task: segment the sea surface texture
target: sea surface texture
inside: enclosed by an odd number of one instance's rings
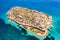
[[[0,40],[60,40],[60,1],[58,0],[0,0]],[[43,12],[48,15],[52,16],[53,20],[53,24],[51,25],[54,25],[50,27],[48,36],[47,37],[43,39],[39,37],[34,36],[33,33],[30,33],[26,30],[20,27],[17,26],[19,25],[13,22],[9,22],[7,18],[7,14],[8,10],[12,7],[15,7],[13,6],[18,6],[31,9],[34,10],[39,10],[37,11]]]

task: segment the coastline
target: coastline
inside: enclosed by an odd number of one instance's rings
[[[22,8],[22,7],[14,6],[19,8]],[[47,30],[45,29],[46,30],[46,33],[44,35],[47,34]],[[43,14],[43,12],[38,12],[40,13]],[[7,13],[12,13],[8,11]],[[36,11],[37,13],[38,11],[34,10],[33,11]],[[13,9],[13,7],[10,10]],[[50,18],[53,18],[50,16]],[[19,22],[18,22],[18,25],[19,25]],[[30,9],[28,9],[29,11]],[[46,14],[44,14],[45,16]],[[27,9],[27,8],[24,8]],[[15,21],[13,20],[13,21]],[[17,10],[17,9],[16,9]],[[7,15],[8,15],[8,14]],[[13,18],[12,18],[13,19]],[[11,20],[11,19],[10,19]],[[40,34],[39,35],[40,35]],[[42,36],[42,35],[41,36]]]

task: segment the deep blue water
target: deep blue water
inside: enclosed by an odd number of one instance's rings
[[[53,26],[54,27],[50,28],[50,32],[49,36],[48,36],[43,40],[60,40],[60,1],[46,1],[48,0],[44,1],[35,0],[35,1],[30,0],[32,1],[29,1],[25,0],[27,1],[23,0],[24,1],[18,0],[0,0],[0,18],[3,18],[1,19],[0,20],[0,40],[39,40],[39,38],[37,38],[34,36],[28,35],[27,37],[26,33],[27,35],[27,31],[23,29],[21,30],[19,30],[12,25],[7,23],[8,24],[4,23],[8,21],[7,20],[6,14],[8,10],[12,7],[17,6],[26,7],[24,8],[34,9],[45,13],[52,16],[53,18]],[[24,33],[24,35],[21,34]],[[51,38],[48,37],[51,36]]]

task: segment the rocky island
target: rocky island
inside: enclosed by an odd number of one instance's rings
[[[31,31],[35,33],[36,35],[41,36],[43,37],[47,35],[49,27],[52,25],[52,17],[47,15],[47,14],[42,13],[44,12],[38,12],[37,10],[33,10],[21,7],[16,6],[14,7],[13,7],[7,12],[8,20],[12,21],[16,23],[23,28]]]

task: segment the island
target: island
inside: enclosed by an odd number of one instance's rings
[[[52,16],[48,16],[48,15],[42,12],[40,12],[36,10],[32,10],[30,9],[17,6],[14,6],[16,7],[12,7],[7,13],[8,19],[10,21],[12,21],[16,23],[20,26],[26,30],[29,30],[35,33],[36,35],[44,37],[45,36],[48,34],[48,30],[49,28],[52,24]]]

